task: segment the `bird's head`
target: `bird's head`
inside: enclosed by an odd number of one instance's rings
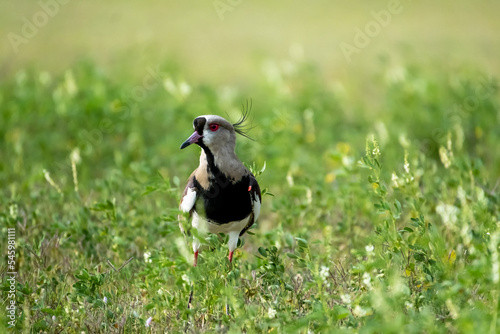
[[[200,116],[194,119],[193,123],[194,133],[180,146],[180,150],[192,144],[197,144],[204,149],[207,148],[214,153],[226,149],[230,149],[234,151],[236,136],[235,134],[238,133],[244,136],[248,137],[244,131],[242,125],[246,119],[246,113],[237,123],[232,124],[222,117],[215,115],[208,115]]]

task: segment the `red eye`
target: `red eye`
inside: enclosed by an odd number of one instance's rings
[[[210,130],[214,132],[218,130],[219,128],[219,124],[213,123],[211,124],[209,124],[209,126]]]

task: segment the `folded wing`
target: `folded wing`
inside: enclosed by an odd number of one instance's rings
[[[261,191],[258,183],[254,176],[250,174],[250,180],[248,189],[252,203],[252,211],[251,216],[247,224],[244,229],[240,232],[240,236],[244,235],[244,234],[254,223],[258,218],[260,213],[261,203]]]

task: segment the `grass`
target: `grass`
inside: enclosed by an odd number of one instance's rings
[[[270,62],[266,76],[234,89],[181,81],[183,68],[170,64],[163,65],[160,75],[147,82],[148,72],[116,82],[90,61],[78,64],[61,75],[27,69],[0,84],[0,185],[1,250],[7,251],[7,228],[16,228],[16,325],[10,332],[93,333],[227,332],[232,333],[326,333],[330,332],[369,333],[496,333],[500,325],[497,314],[499,306],[499,210],[500,144],[498,82],[477,69],[447,67],[438,74],[413,64],[394,68],[383,61],[371,77],[379,92],[368,99],[352,94],[356,87],[325,83],[315,65],[292,60],[286,68]],[[204,241],[210,250],[200,253],[199,266],[193,269],[190,242],[178,231],[177,207],[185,181],[197,164],[199,151],[193,147],[180,152],[179,146],[192,131],[191,121],[200,114],[215,113],[237,120],[241,105],[253,99],[252,141],[238,137],[237,154],[257,172],[260,185],[266,191],[260,220],[235,255],[234,267],[229,266],[224,238],[211,235]],[[3,297],[10,288],[5,256],[1,266]],[[1,311],[0,320],[5,328],[9,319]],[[192,308],[188,308],[189,293],[193,292]]]

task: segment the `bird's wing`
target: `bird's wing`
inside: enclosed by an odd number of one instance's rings
[[[182,196],[179,207],[180,210],[191,215],[193,213],[197,197],[197,193],[196,188],[194,184],[194,177],[196,170],[190,175]],[[185,217],[182,215],[178,215],[179,222],[179,226],[183,234],[185,234],[185,230],[184,230],[182,222],[185,221]]]
[[[252,203],[252,210],[251,215],[247,224],[244,229],[240,232],[240,236],[242,236],[254,223],[258,218],[260,213],[261,203],[261,191],[258,183],[254,176],[250,174],[250,180],[248,189]]]

